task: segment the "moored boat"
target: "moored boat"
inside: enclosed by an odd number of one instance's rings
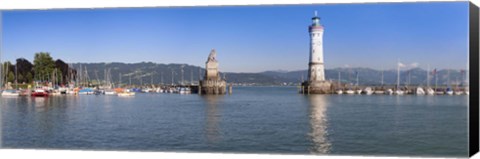
[[[50,94],[53,96],[57,96],[61,95],[61,92],[58,90],[53,90]]]
[[[428,87],[426,89],[426,94],[429,95],[434,95],[435,93],[435,92],[432,88]]]
[[[403,95],[404,93],[404,91],[399,89],[395,91],[394,94],[399,95]]]
[[[360,89],[358,89],[356,90],[355,91],[356,94],[361,94],[362,92],[362,90]]]
[[[447,88],[446,93],[448,95],[453,95],[454,92],[453,91],[451,88]]]
[[[395,92],[391,89],[387,89],[386,94],[391,95]]]
[[[48,97],[49,95],[48,91],[47,91],[44,89],[40,88],[36,88],[31,94],[31,96],[36,97]]]
[[[347,94],[355,94],[355,91],[354,91],[350,89],[349,89],[344,92]]]
[[[8,90],[4,90],[1,94],[1,96],[10,97],[14,97],[19,96],[19,92],[17,90],[11,89],[6,89]]]
[[[444,95],[446,93],[443,91],[438,90],[434,92],[436,93],[434,94],[439,95]]]
[[[422,87],[417,87],[415,93],[417,95],[425,95],[425,91],[424,90]]]
[[[464,93],[464,91],[458,90],[453,92],[455,93],[453,94],[458,95],[463,95]]]
[[[164,93],[164,90],[163,89],[159,87],[159,88],[156,89],[156,93]]]
[[[375,89],[374,94],[385,94],[385,91],[381,90],[376,90]]]
[[[122,93],[118,93],[116,94],[120,97],[124,97],[135,96],[135,92],[120,92]]]
[[[78,91],[79,96],[80,95],[90,95],[94,94],[94,90],[90,88],[85,88]]]
[[[336,91],[336,94],[343,94],[343,91],[340,89]]]
[[[191,94],[191,92],[190,88],[186,87],[181,87],[178,92],[180,93],[178,94]]]
[[[104,94],[107,95],[115,95],[118,93],[116,91],[111,89],[108,89],[104,91]]]
[[[366,87],[363,91],[363,93],[369,95],[373,94],[374,91],[373,91],[371,87]]]

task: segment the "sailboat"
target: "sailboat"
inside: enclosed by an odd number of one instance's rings
[[[351,84],[345,92],[347,94],[352,95],[350,94],[355,94],[356,91],[353,90]]]
[[[384,82],[384,71],[382,68],[381,77],[381,89],[376,90],[375,89],[374,94],[385,94],[385,91],[383,90]]]
[[[358,72],[356,72],[356,85],[357,89],[355,90],[356,94],[361,94],[362,92],[362,90],[358,88],[359,83],[358,80]]]
[[[380,89],[376,90],[375,89],[374,94],[385,94],[385,91],[384,91]]]
[[[19,96],[19,94],[17,90],[13,89],[5,89],[1,94],[2,97],[15,97]],[[6,73],[7,72],[6,74],[8,74],[8,66],[7,67]],[[6,77],[5,80],[6,81],[7,81]]]
[[[397,95],[403,95],[404,93],[404,91],[400,89],[400,67],[401,63],[399,61],[397,64],[397,82],[396,91],[394,93]]]
[[[430,74],[430,65],[428,65],[427,74],[427,81],[426,94],[429,95],[434,95],[435,93],[435,92],[430,86],[430,79],[431,81],[430,77],[431,79]]]
[[[436,72],[436,68],[434,71],[435,79],[435,89],[434,90],[436,95],[442,95],[446,93],[443,91],[438,90],[438,76]]]
[[[106,69],[105,72],[106,72],[105,75],[105,83],[104,87],[105,89],[104,94],[107,95],[116,95],[117,93],[113,88],[113,86],[111,80],[111,74],[110,69]],[[121,76],[120,74],[119,79]]]
[[[446,94],[449,95],[453,95],[453,91],[451,87],[450,86],[450,70],[447,70],[447,87],[445,91]]]
[[[435,91],[431,88],[429,86],[426,90],[426,94],[429,95],[435,95]]]
[[[357,93],[355,94],[361,94],[362,92],[362,90],[361,89],[357,89],[355,92]]]
[[[341,81],[340,83],[341,79],[341,74],[339,70],[338,75],[338,86],[340,87],[341,85]],[[336,91],[337,94],[343,94],[343,90],[340,88],[338,88]]]
[[[347,94],[355,94],[355,91],[350,88],[349,88],[344,92]]]
[[[393,93],[395,92],[391,89],[387,89],[387,91],[385,93],[389,95],[395,94]]]
[[[366,94],[369,95],[373,94],[373,91],[371,87],[367,87],[362,91]]]
[[[425,92],[423,88],[421,87],[417,87],[416,90],[415,94],[418,95],[425,95]]]
[[[462,82],[458,82],[458,79],[457,82],[456,87],[454,93],[456,95],[460,95],[464,94],[464,91],[460,90],[462,89],[457,87],[461,84],[463,85],[465,80],[464,79],[463,80],[464,76],[465,71],[464,70],[460,70],[462,78]]]
[[[2,97],[14,97],[19,96],[19,94],[17,90],[11,89],[6,89],[8,90],[4,90],[1,94]]]
[[[449,87],[446,89],[446,94],[449,95],[453,95],[454,91]]]
[[[343,94],[343,90],[339,89],[336,91],[336,94]]]

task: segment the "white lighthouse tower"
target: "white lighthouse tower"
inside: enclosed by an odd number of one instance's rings
[[[302,93],[325,94],[332,93],[332,85],[329,81],[325,81],[324,61],[323,56],[323,36],[324,28],[320,23],[320,19],[317,15],[317,13],[315,10],[315,15],[312,19],[312,23],[309,27],[310,44],[309,57],[308,80],[302,83]]]
[[[323,35],[324,29],[322,25],[320,23],[320,19],[317,15],[317,13],[315,10],[315,15],[312,19],[312,23],[309,27],[310,39],[310,52],[309,65],[308,80],[311,82],[320,81],[324,81],[325,79],[324,71],[323,50]]]

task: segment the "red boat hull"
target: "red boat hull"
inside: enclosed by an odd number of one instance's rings
[[[30,95],[33,97],[48,97],[48,93],[44,92],[46,93],[40,92],[34,92]]]

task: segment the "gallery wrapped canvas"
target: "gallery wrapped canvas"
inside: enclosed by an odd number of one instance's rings
[[[469,157],[478,152],[478,120],[479,17],[478,6],[470,2],[459,1],[455,2],[418,2],[272,5],[181,6],[98,8],[90,9],[0,9],[0,48],[1,122],[0,147],[6,149],[83,150],[200,153],[272,154],[303,156],[384,156],[419,157]]]

